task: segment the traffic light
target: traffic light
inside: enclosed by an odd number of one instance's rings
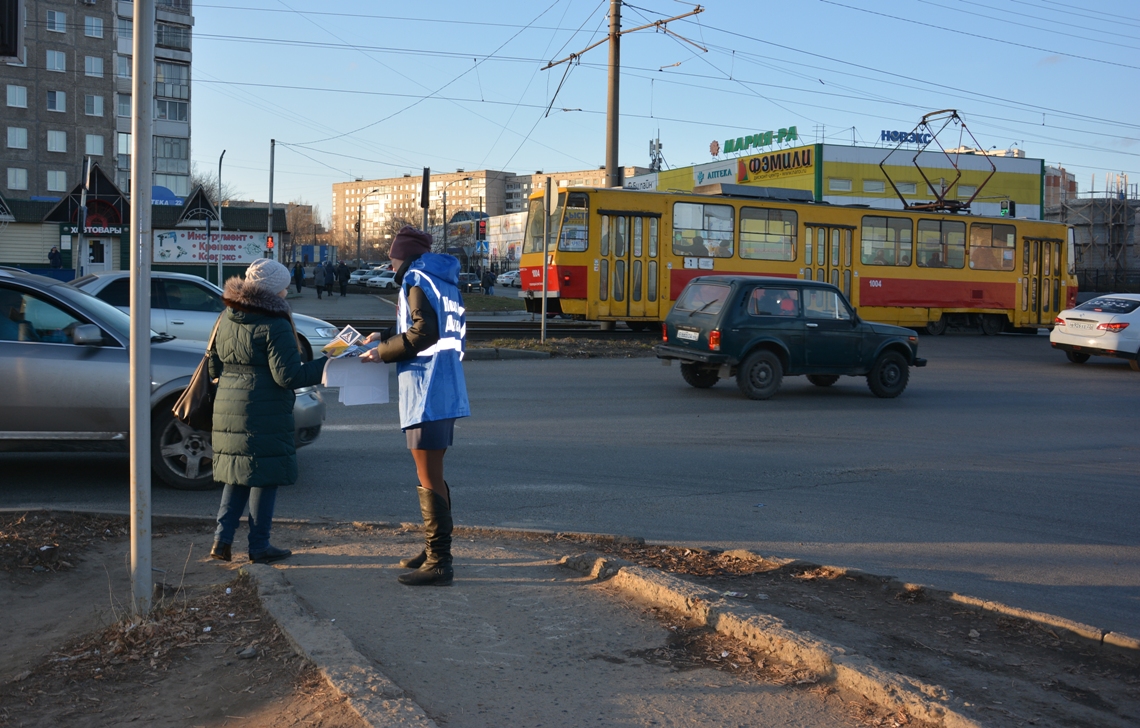
[[[1016,202],[1012,200],[1002,200],[1000,204],[1000,217],[1016,217]]]
[[[479,219],[477,222],[476,236],[476,240],[486,240],[487,226],[487,219]]]
[[[358,221],[354,223],[354,231],[359,233],[360,229],[360,222]]]
[[[267,249],[269,250],[273,250],[274,248],[274,239],[272,235],[270,235],[267,239]]]

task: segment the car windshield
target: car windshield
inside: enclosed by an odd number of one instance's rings
[[[1140,300],[1136,300],[1110,297],[1099,297],[1090,300],[1076,307],[1076,311],[1086,311],[1107,313],[1114,314],[1126,314],[1135,311],[1140,305]]]
[[[700,283],[687,286],[674,308],[679,311],[687,311],[714,314],[720,311],[730,290],[727,285]]]
[[[85,292],[66,285],[52,286],[52,291],[70,304],[84,312],[93,314],[104,322],[118,334],[125,339],[129,339],[130,331],[130,320],[129,316],[113,306]],[[155,337],[159,335],[152,330],[150,336]]]

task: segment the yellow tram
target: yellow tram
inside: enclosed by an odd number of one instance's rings
[[[1073,230],[1066,225],[1025,219],[983,217],[943,212],[894,210],[815,203],[804,191],[715,184],[707,194],[568,187],[559,189],[551,218],[547,257],[547,310],[578,319],[626,323],[633,329],[645,329],[664,319],[689,279],[705,274],[749,274],[828,281],[838,286],[866,319],[942,333],[947,326],[974,326],[991,335],[1010,328],[1052,327],[1056,312],[1075,304],[1077,290],[1073,267]],[[544,205],[541,191],[531,197],[520,267],[522,294],[531,313],[541,311],[544,234]]]

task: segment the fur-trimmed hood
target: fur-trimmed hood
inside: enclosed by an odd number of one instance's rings
[[[236,311],[261,314],[272,317],[290,319],[292,311],[286,301],[276,294],[268,292],[265,288],[255,285],[235,276],[227,280],[225,284],[223,298],[225,304]]]

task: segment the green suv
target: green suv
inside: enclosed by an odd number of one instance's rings
[[[735,377],[740,390],[751,399],[768,399],[778,391],[784,375],[807,375],[810,382],[820,387],[832,386],[842,375],[866,376],[869,388],[877,397],[895,398],[907,388],[910,366],[923,367],[927,360],[917,357],[917,337],[911,329],[861,320],[835,285],[796,279],[716,275],[695,278],[686,286],[663,325],[663,343],[654,348],[658,357],[668,364],[678,359],[684,381],[697,388],[710,388],[721,378]]]

